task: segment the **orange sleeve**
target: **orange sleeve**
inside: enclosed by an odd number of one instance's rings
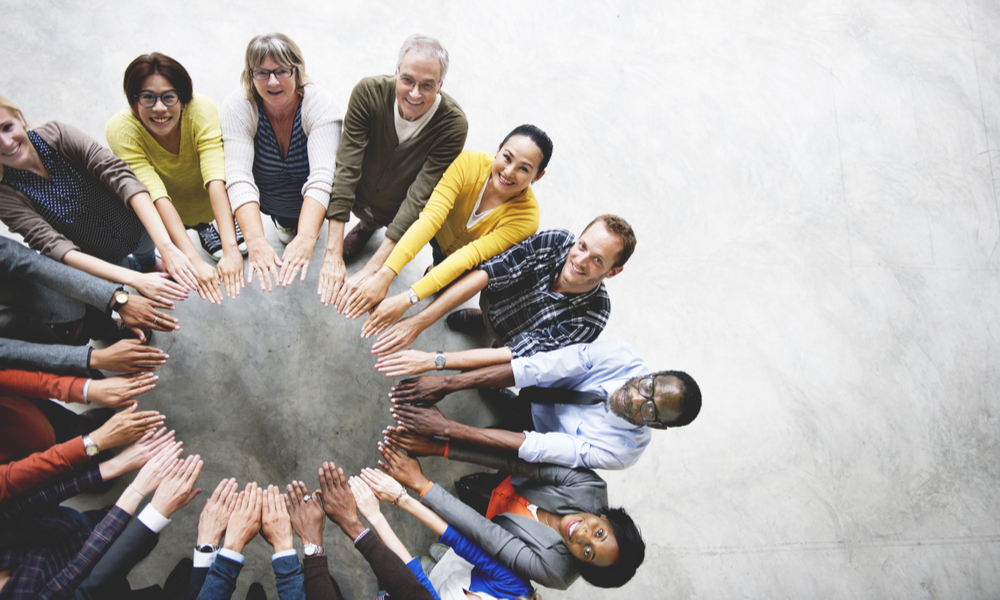
[[[35,453],[23,459],[0,465],[0,501],[16,495],[60,474],[71,470],[89,461],[89,457],[85,453],[82,437],[77,437],[69,441],[54,446],[45,451]]]
[[[55,399],[66,402],[84,403],[83,390],[87,378],[57,375],[40,372],[16,370],[2,370],[0,374],[0,394],[34,398]]]

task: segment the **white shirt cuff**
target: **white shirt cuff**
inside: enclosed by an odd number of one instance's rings
[[[297,556],[297,552],[294,548],[287,550],[283,551],[272,554],[271,558],[272,562],[280,558],[287,556]]]
[[[514,387],[519,388],[533,386],[537,385],[537,379],[533,371],[528,364],[528,358],[513,358],[511,362],[511,366],[514,379]]]
[[[224,556],[232,560],[237,562],[242,565],[245,559],[244,555],[224,548],[219,551],[219,556]]]
[[[137,518],[141,522],[153,532],[157,534],[161,532],[171,520],[161,515],[151,504],[147,504]]]
[[[199,552],[196,548],[193,552],[193,568],[211,568],[219,552],[207,553]]]

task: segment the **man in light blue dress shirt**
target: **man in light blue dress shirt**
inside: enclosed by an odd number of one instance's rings
[[[587,344],[579,344],[487,366],[478,350],[454,353],[409,353],[410,371],[417,372],[432,359],[440,367],[472,370],[445,377],[422,377],[406,380],[394,387],[390,395],[396,406],[391,410],[404,432],[421,436],[441,436],[501,452],[515,452],[522,460],[596,469],[623,469],[635,464],[650,441],[650,430],[682,426],[694,420],[701,408],[701,392],[695,380],[682,371],[652,372],[630,344],[620,341],[606,341]],[[577,404],[560,397],[552,403],[531,402],[531,417],[535,431],[516,432],[471,427],[448,420],[435,408],[424,408],[411,405],[435,403],[449,393],[463,389],[511,386],[571,390],[599,395],[588,404]],[[390,429],[390,438],[405,449],[418,452],[429,448],[411,436],[400,435],[398,430]]]

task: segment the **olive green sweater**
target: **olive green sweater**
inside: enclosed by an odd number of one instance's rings
[[[360,81],[352,92],[345,117],[341,142],[338,150],[336,172],[327,217],[347,222],[352,211],[370,210],[375,222],[388,228],[385,236],[397,242],[417,218],[444,172],[463,149],[468,129],[467,119],[459,105],[449,96],[443,93],[439,108],[419,134],[399,145],[393,115],[395,96],[395,82],[392,74],[366,78]]]

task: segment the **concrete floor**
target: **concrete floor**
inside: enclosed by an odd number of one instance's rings
[[[595,215],[613,210],[634,224],[640,244],[625,272],[609,284],[615,310],[603,339],[627,338],[657,368],[682,368],[696,376],[706,405],[695,425],[656,436],[641,462],[628,471],[608,473],[612,503],[625,505],[641,524],[648,546],[646,563],[625,591],[601,591],[581,582],[566,592],[543,590],[545,599],[646,597],[755,598],[988,598],[1000,595],[1000,523],[996,348],[1000,342],[1000,216],[996,199],[1000,156],[1000,6],[990,0],[944,1],[687,2],[423,3],[265,2],[83,3],[54,0],[44,3],[4,2],[4,90],[38,124],[54,118],[74,123],[100,140],[108,117],[124,106],[120,74],[136,54],[157,50],[181,60],[193,76],[196,90],[220,102],[237,86],[245,44],[255,33],[282,30],[302,45],[311,77],[345,104],[351,88],[362,76],[392,72],[398,46],[413,31],[440,37],[453,56],[445,89],[461,103],[471,121],[467,148],[493,150],[511,127],[529,121],[551,133],[556,149],[546,177],[534,187],[542,206],[542,226],[579,230]],[[177,306],[182,331],[155,339],[171,356],[158,388],[141,405],[164,410],[190,450],[206,457],[200,485],[210,490],[223,477],[279,484],[298,477],[314,483],[318,463],[332,458],[353,472],[376,461],[375,443],[389,419],[385,395],[392,382],[378,374],[358,322],[346,321],[315,299],[320,250],[305,282],[267,295],[253,288],[219,308],[193,298]],[[132,574],[135,585],[160,582],[193,542],[201,499],[176,517],[153,555]],[[369,598],[377,587],[361,558],[330,525],[326,536],[335,575],[349,595]],[[251,544],[239,594],[254,578],[274,586],[260,540]],[[437,324],[414,347],[461,349],[475,344]],[[445,412],[475,422],[490,422],[472,394],[444,401]],[[414,520],[383,508],[413,551],[431,539]],[[432,478],[447,483],[466,468],[440,459],[424,461]],[[400,276],[396,290],[414,281],[430,259],[426,251]]]

